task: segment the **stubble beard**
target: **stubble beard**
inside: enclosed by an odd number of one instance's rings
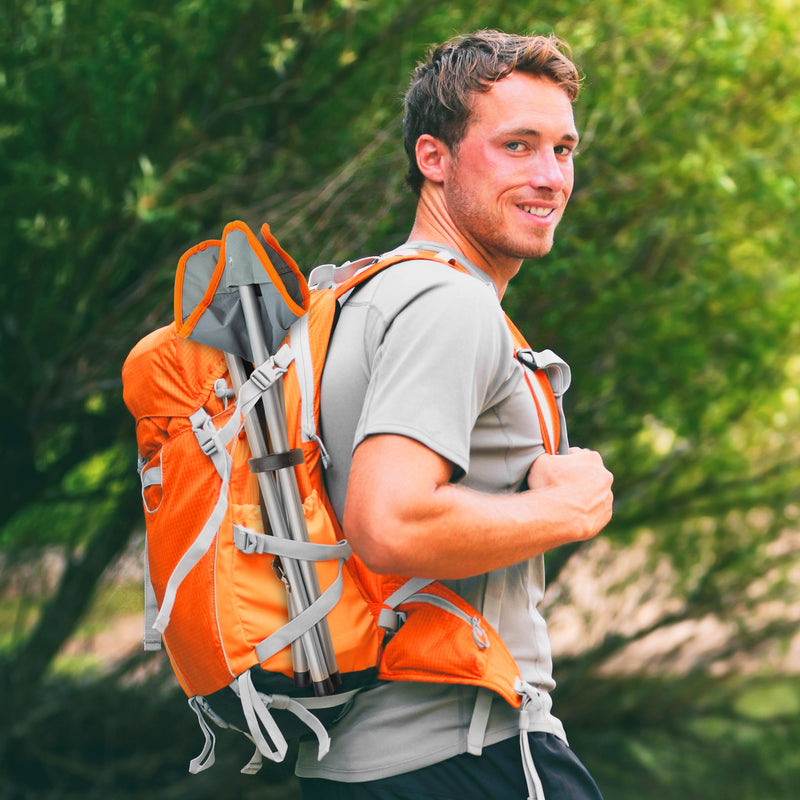
[[[541,258],[550,252],[554,243],[554,227],[550,227],[547,231],[543,231],[541,236],[532,237],[532,241],[520,244],[513,257],[525,259]],[[513,242],[509,241],[509,247],[513,246]]]
[[[450,187],[447,198],[447,205],[451,216],[460,230],[487,252],[506,259],[526,259],[539,258],[549,253],[553,247],[555,229],[559,221],[545,229],[539,229],[528,235],[517,234],[510,229],[511,225],[500,213],[487,214],[484,209],[484,204],[456,180]]]

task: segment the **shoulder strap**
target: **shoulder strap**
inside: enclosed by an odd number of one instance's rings
[[[526,380],[536,403],[546,451],[550,453],[567,453],[569,449],[567,431],[562,399],[571,382],[571,372],[569,366],[551,350],[533,351],[514,323],[506,315],[506,321],[514,341],[515,357],[524,365]]]
[[[377,257],[370,263],[368,262],[345,280],[334,287],[337,298],[341,302],[345,295],[356,287],[369,279],[379,272],[392,265],[406,261],[425,260],[437,262],[449,266],[466,273],[465,269],[459,265],[455,259],[444,259],[437,252],[430,250],[417,250],[412,252],[402,253],[392,253],[385,257]],[[357,262],[352,266],[357,266],[361,262]]]
[[[514,354],[526,367],[525,376],[537,408],[545,449],[551,453],[567,453],[569,448],[562,397],[570,383],[570,371],[568,365],[550,350],[539,353],[532,350],[522,334],[506,314],[505,318],[515,346]],[[345,303],[353,290],[387,267],[401,262],[422,259],[438,262],[468,274],[455,258],[445,259],[437,251],[420,249],[412,252],[394,252],[387,256],[361,260],[338,267],[324,265],[323,269],[340,305]]]
[[[561,398],[568,387],[570,378],[569,366],[551,351],[536,352],[532,350],[519,330],[506,314],[505,318],[514,343],[514,356],[526,366],[525,376],[536,405],[545,448],[550,453],[567,452],[569,447]],[[384,257],[365,258],[354,262],[349,262],[339,267],[328,264],[315,268],[308,282],[321,289],[332,289],[339,306],[346,302],[353,290],[362,285],[380,271],[398,263],[423,259],[443,264],[467,274],[467,270],[459,264],[455,258],[445,259],[437,251],[420,249],[416,251],[391,253]]]
[[[380,271],[399,262],[426,259],[463,269],[453,261],[444,260],[433,251],[418,250],[406,253],[393,253],[385,257],[367,257],[340,266],[326,264],[315,267],[308,280],[312,290],[309,311],[298,319],[290,328],[289,339],[295,355],[294,365],[299,399],[297,406],[288,401],[289,429],[293,430],[295,409],[299,407],[299,429],[302,442],[315,442],[323,467],[330,467],[330,457],[319,435],[317,420],[319,411],[319,386],[328,346],[340,309],[352,292]]]

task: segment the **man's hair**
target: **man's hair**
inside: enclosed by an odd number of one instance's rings
[[[577,98],[581,79],[578,69],[572,61],[570,47],[554,35],[534,36],[511,35],[495,30],[484,30],[456,37],[431,49],[426,60],[416,66],[404,102],[403,137],[409,164],[406,183],[419,196],[424,178],[417,165],[415,150],[418,138],[425,133],[443,141],[453,153],[466,134],[472,108],[472,100],[474,92],[487,92],[493,84],[515,71],[551,80],[564,91],[573,103]]]

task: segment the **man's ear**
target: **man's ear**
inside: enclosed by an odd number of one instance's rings
[[[423,176],[434,183],[443,183],[445,175],[445,164],[450,155],[449,148],[440,140],[429,134],[423,134],[418,138],[415,151],[418,167]]]

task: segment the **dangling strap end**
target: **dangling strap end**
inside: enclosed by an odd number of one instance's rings
[[[240,771],[241,774],[250,775],[256,774],[260,771],[263,764],[263,758],[257,746],[250,760]]]
[[[530,747],[530,742],[527,728],[529,723],[529,708],[534,701],[540,697],[537,689],[518,677],[515,682],[515,689],[522,699],[522,706],[519,713],[519,724],[520,730],[519,737],[521,758],[528,792],[528,800],[545,800],[544,789],[537,771]]]
[[[144,613],[144,626],[143,645],[145,653],[160,650],[162,646],[161,633],[153,627],[158,613],[157,600],[150,575],[147,538],[145,538],[143,561],[144,602],[145,606]]]
[[[204,745],[201,753],[190,762],[189,767],[190,774],[197,774],[213,766],[215,762],[215,747],[216,737],[205,718],[197,697],[193,697],[188,700],[188,703],[196,715],[202,732],[204,736]]]
[[[261,697],[254,687],[249,671],[239,676],[234,683],[237,687],[237,691],[252,740],[261,754],[273,761],[278,763],[282,762],[288,749],[288,745],[280,730],[269,712],[268,702],[272,699],[266,696],[267,702]],[[268,742],[266,736],[271,740],[273,746]]]
[[[493,700],[493,693],[488,689],[484,687],[479,687],[468,732],[468,751],[470,754],[480,756],[483,751],[484,741]]]

